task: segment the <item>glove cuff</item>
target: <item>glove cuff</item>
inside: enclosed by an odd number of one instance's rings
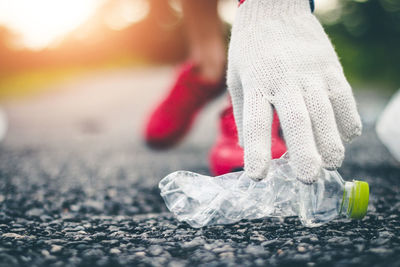
[[[311,8],[311,12],[314,12],[315,7],[314,0],[309,0],[310,8]],[[247,0],[238,0],[239,4],[237,5],[239,6]]]
[[[247,0],[242,2],[238,9],[237,19],[242,23],[249,23],[257,19],[264,18],[266,19],[276,17],[291,17],[297,15],[311,14],[313,6],[310,7],[310,0]]]

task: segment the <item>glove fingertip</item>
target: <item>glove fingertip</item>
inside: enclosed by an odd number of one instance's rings
[[[258,182],[259,181],[260,181],[267,177],[269,169],[269,162],[264,162],[261,164],[252,165],[248,166],[245,166],[245,171],[248,177],[253,180]]]
[[[305,184],[309,184],[308,185],[315,183],[318,179],[320,175],[320,170],[316,171],[311,173],[299,175],[296,177],[298,180]]]
[[[335,144],[337,145],[332,145],[330,149],[326,151],[323,151],[322,155],[323,161],[323,167],[329,170],[334,170],[340,167],[341,166],[345,156],[345,149],[343,145],[341,144]]]
[[[295,168],[296,178],[300,181],[306,184],[311,184],[317,181],[321,173],[322,169],[322,162],[320,158],[316,156],[314,157],[306,157],[299,161],[298,160],[299,163],[294,166]]]
[[[356,122],[351,125],[343,135],[343,139],[346,143],[350,143],[353,139],[361,135],[362,133],[362,124],[360,118],[358,118]]]

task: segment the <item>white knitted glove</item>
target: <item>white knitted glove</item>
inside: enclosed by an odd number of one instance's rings
[[[265,178],[268,171],[271,154],[271,126],[274,107],[277,111],[293,167],[299,180],[306,183],[315,182],[322,166],[331,170],[340,167],[344,157],[344,149],[341,139],[348,141],[361,134],[361,123],[351,88],[346,79],[333,47],[322,27],[310,10],[309,0],[247,0],[239,8],[233,26],[229,50],[227,80],[229,90],[231,95],[238,132],[240,145],[244,148],[245,171],[250,178],[257,180]]]

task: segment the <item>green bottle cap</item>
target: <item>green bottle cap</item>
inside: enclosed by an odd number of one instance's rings
[[[351,195],[350,196],[348,210],[347,212],[350,218],[355,219],[361,219],[366,215],[368,207],[369,197],[369,186],[367,182],[353,180],[354,185],[355,185],[352,189]]]

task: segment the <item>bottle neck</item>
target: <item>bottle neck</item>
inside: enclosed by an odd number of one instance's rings
[[[344,185],[343,199],[342,200],[341,207],[339,213],[339,215],[347,217],[350,217],[351,211],[352,213],[353,201],[354,201],[353,194],[355,187],[355,186],[354,182],[348,182],[346,181]]]

